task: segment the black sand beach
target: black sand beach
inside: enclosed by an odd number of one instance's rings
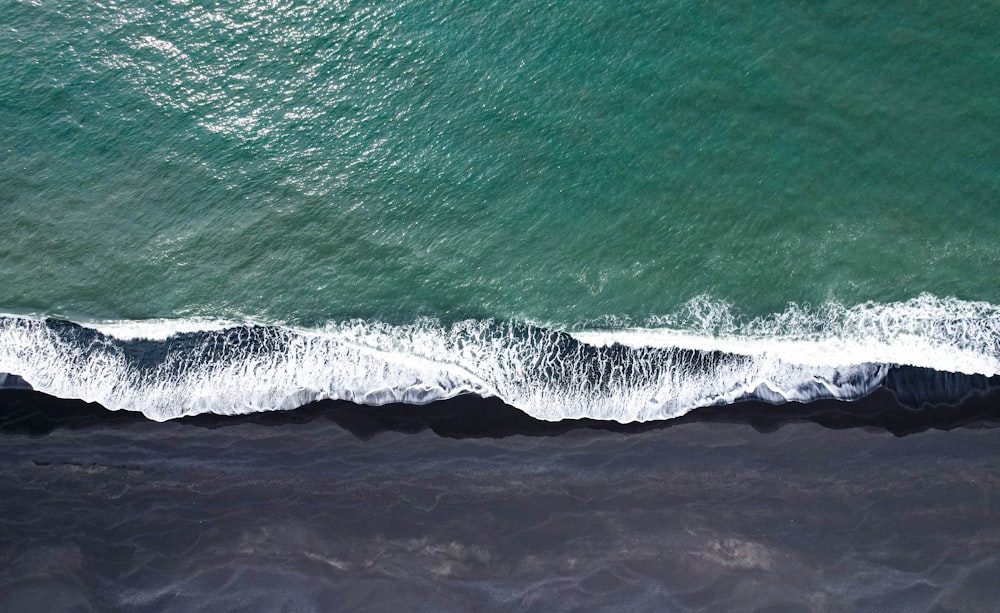
[[[162,423],[80,402],[57,400],[29,390],[4,390],[0,400],[0,611],[107,610],[157,611],[506,610],[989,610],[1000,595],[1000,429],[1000,403],[988,396],[949,409],[906,410],[884,393],[860,402],[773,406],[755,403],[698,411],[673,422],[625,426],[586,422],[538,423],[499,403],[462,399],[425,406],[362,407],[329,401],[291,412],[235,417],[203,417]]]

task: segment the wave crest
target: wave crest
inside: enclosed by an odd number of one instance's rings
[[[850,309],[831,305],[812,311],[793,306],[783,314],[739,323],[727,305],[705,301],[689,305],[688,313],[653,321],[655,328],[566,332],[510,322],[470,320],[447,325],[426,318],[404,326],[358,320],[330,323],[316,330],[219,322],[122,322],[91,327],[60,321],[11,316],[0,318],[0,372],[16,373],[41,392],[96,402],[111,409],[137,410],[157,421],[206,412],[228,414],[292,408],[320,399],[342,399],[372,406],[396,402],[422,404],[463,394],[495,396],[536,418],[550,421],[583,417],[624,422],[674,418],[696,407],[755,399],[776,402],[860,398],[881,385],[894,365],[903,364],[990,376],[1000,373],[998,308],[989,305],[923,296],[910,302],[887,305],[865,304]]]

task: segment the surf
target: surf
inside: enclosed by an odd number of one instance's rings
[[[624,423],[672,419],[699,407],[757,400],[773,403],[808,402],[822,399],[857,400],[886,385],[915,402],[948,400],[988,386],[1000,371],[1000,312],[994,305],[923,296],[901,303],[843,306],[831,303],[816,309],[795,306],[765,318],[739,318],[728,304],[698,298],[670,317],[651,318],[641,327],[626,321],[608,322],[602,327],[547,327],[514,321],[470,320],[446,323],[428,317],[403,326],[359,319],[331,322],[317,329],[205,319],[76,323],[58,319],[10,315],[0,317],[0,372],[15,375],[35,389],[55,396],[95,402],[109,409],[138,411],[157,422],[206,412],[222,415],[293,409],[321,399],[345,400],[372,406],[400,403],[419,405],[466,394],[495,397],[537,419],[548,421],[586,418]]]

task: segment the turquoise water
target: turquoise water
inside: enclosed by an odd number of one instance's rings
[[[898,3],[873,8],[853,2],[692,3],[691,2],[489,2],[149,3],[5,2],[0,9],[0,194],[4,229],[0,249],[0,307],[7,311],[66,316],[80,320],[221,317],[312,325],[353,316],[405,323],[422,314],[448,319],[492,317],[571,325],[611,315],[639,320],[669,313],[704,294],[753,316],[781,311],[789,303],[901,301],[924,293],[1000,303],[1000,252],[1000,12],[994,3]]]
[[[464,393],[495,396],[544,419],[587,416],[624,421],[673,417],[694,407],[754,397],[771,401],[858,398],[877,388],[896,364],[994,377],[1000,370],[1000,111],[1000,11],[994,3],[725,2],[249,2],[219,5],[178,2],[3,2],[0,7],[0,312],[16,315],[0,319],[0,371],[18,374],[40,390],[167,418],[184,414],[287,408],[330,396],[366,403],[425,402]],[[47,316],[84,323],[83,332],[39,320]],[[265,327],[217,332],[246,322]]]

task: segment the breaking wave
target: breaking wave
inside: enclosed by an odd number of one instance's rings
[[[136,410],[157,421],[202,413],[231,414],[290,409],[321,399],[341,399],[372,406],[396,402],[422,404],[463,394],[496,397],[540,420],[587,418],[628,422],[675,418],[697,407],[755,399],[770,402],[860,399],[888,381],[908,388],[896,392],[936,401],[967,392],[1000,373],[1000,309],[990,304],[924,296],[898,304],[868,303],[850,308],[831,303],[815,310],[793,305],[771,317],[741,320],[729,305],[700,298],[672,317],[652,318],[639,327],[619,320],[569,331],[520,323],[476,319],[447,324],[426,318],[405,326],[358,320],[331,322],[317,330],[205,320],[132,321],[85,325],[58,320],[16,316],[0,317],[0,371],[19,376],[37,390],[61,397],[96,402],[108,408]],[[900,367],[919,367],[938,374],[915,381],[911,370],[900,374]]]

